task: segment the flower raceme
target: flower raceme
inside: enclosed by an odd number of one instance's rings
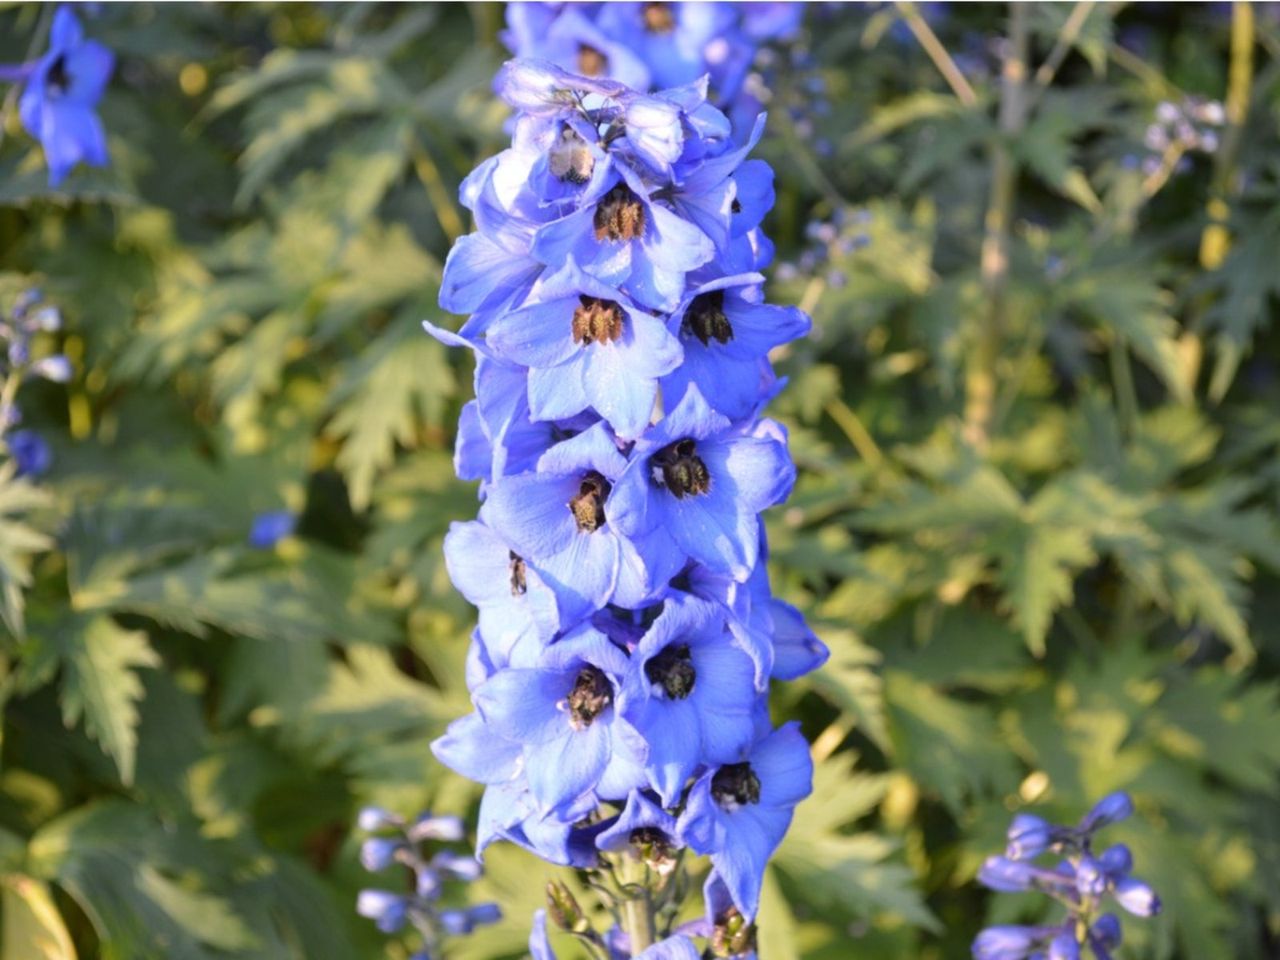
[[[768,353],[807,332],[810,320],[797,310],[765,304],[761,273],[771,249],[758,227],[772,196],[771,171],[746,156],[762,131],[762,116],[738,142],[725,115],[708,103],[706,79],[648,95],[612,79],[576,75],[543,60],[504,65],[496,89],[515,112],[512,148],[481,164],[460,190],[478,230],[456,243],[444,270],[440,306],[468,317],[456,334],[427,324],[434,336],[476,352],[475,400],[462,413],[455,462],[460,476],[482,481],[479,519],[453,525],[444,547],[450,575],[480,613],[466,672],[475,708],[432,746],[443,763],[484,784],[478,847],[505,838],[554,863],[592,869],[611,856],[641,867],[665,884],[685,847],[712,858],[717,922],[733,914],[734,943],[747,944],[765,866],[812,783],[808,746],[794,725],[771,731],[766,696],[770,677],[793,678],[822,665],[827,651],[795,610],[770,595],[760,512],[786,499],[795,477],[783,427],[760,413],[777,386]],[[646,956],[697,951],[683,934],[654,947],[636,942]]]
[[[1093,845],[1095,831],[1130,817],[1134,808],[1128,793],[1116,792],[1103,797],[1075,826],[1055,825],[1034,814],[1017,814],[1009,826],[1005,855],[987,858],[978,873],[979,883],[998,892],[1038,891],[1061,903],[1067,909],[1067,920],[1057,925],[1024,926],[1006,925],[989,927],[980,933],[971,947],[975,960],[1080,960],[1086,949],[1098,960],[1110,960],[1123,935],[1118,917],[1101,911],[1108,896],[1125,911],[1138,917],[1150,917],[1160,912],[1160,899],[1148,884],[1131,876],[1134,861],[1128,847],[1119,843],[1095,853]],[[1036,865],[1033,861],[1048,853],[1057,855],[1061,860],[1053,866]]]

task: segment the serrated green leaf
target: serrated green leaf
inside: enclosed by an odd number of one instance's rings
[[[65,622],[58,639],[64,666],[61,701],[64,722],[70,727],[83,717],[86,731],[114,760],[122,782],[127,785],[133,782],[137,747],[138,703],[145,691],[136,669],[158,667],[160,663],[144,632],[122,629],[110,616],[100,615],[87,620],[78,618]]]

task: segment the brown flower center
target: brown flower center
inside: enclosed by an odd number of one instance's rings
[[[686,311],[682,323],[681,332],[687,336],[695,336],[705,346],[713,339],[722,344],[726,343],[733,338],[733,328],[724,311],[724,291],[718,290],[696,296]]]
[[[595,160],[587,143],[572,127],[565,125],[555,143],[549,152],[549,165],[551,173],[561,180],[576,184],[583,184],[590,180],[594,168]]]
[[[576,676],[574,685],[567,698],[570,725],[578,731],[589,727],[600,714],[611,705],[613,697],[612,688],[603,672],[594,666],[589,665],[583,667]]]
[[[645,2],[643,6],[642,16],[645,28],[650,32],[663,34],[673,32],[675,25],[674,14],[669,3],[661,2]]]
[[[624,318],[623,309],[615,302],[586,295],[579,295],[581,305],[575,309],[572,321],[572,335],[575,342],[584,345],[617,341],[622,334]]]
[[[578,71],[582,76],[595,77],[602,76],[607,72],[608,64],[608,58],[603,52],[589,45],[580,44],[578,48]]]
[[[605,522],[604,502],[612,488],[610,484],[599,472],[591,471],[584,476],[581,482],[579,493],[571,499],[568,505],[574,517],[579,531],[590,533],[600,528]]]
[[[711,478],[704,462],[697,454],[695,440],[685,438],[663,447],[650,460],[652,480],[660,486],[664,486],[679,500],[688,495],[700,495],[710,491]]]
[[[642,237],[645,231],[646,219],[645,208],[637,196],[628,186],[620,182],[611,189],[597,204],[593,219],[596,241],[607,240],[614,242],[627,241]]]

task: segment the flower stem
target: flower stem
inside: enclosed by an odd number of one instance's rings
[[[632,957],[638,956],[654,943],[656,935],[652,898],[648,883],[648,871],[639,861],[623,856],[622,873],[627,882],[623,884],[623,927],[629,939],[629,947]]]
[[[987,303],[987,314],[978,319],[975,341],[970,350],[965,381],[966,393],[964,419],[964,436],[976,448],[985,449],[995,408],[996,366],[1006,319],[1009,264],[1010,226],[1014,211],[1018,165],[1012,149],[1015,140],[1022,130],[1026,116],[1025,91],[1028,72],[1029,42],[1028,10],[1025,4],[1011,3],[1010,8],[1010,50],[1004,63],[998,121],[999,135],[992,147],[992,188],[985,219],[980,266],[982,284]]]

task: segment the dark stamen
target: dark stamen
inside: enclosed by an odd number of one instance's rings
[[[596,667],[588,665],[582,668],[576,676],[574,686],[566,699],[571,727],[577,730],[586,729],[606,709],[611,705],[613,697],[612,689],[604,673]]]
[[[581,482],[579,493],[571,499],[568,505],[573,514],[579,531],[590,533],[600,528],[605,522],[604,502],[612,488],[610,484],[599,472],[591,471],[584,476]]]
[[[687,644],[674,644],[666,647],[645,664],[645,672],[650,683],[658,686],[672,699],[685,699],[693,692],[697,674],[691,659],[690,649]]]
[[[669,33],[673,31],[675,26],[674,14],[669,4],[664,2],[648,2],[643,5],[642,14],[645,28],[652,33]]]
[[[723,808],[731,811],[742,805],[758,803],[760,798],[760,782],[748,762],[722,766],[712,778],[711,791],[714,800]]]
[[[645,231],[646,219],[644,206],[634,192],[623,183],[618,183],[597,204],[593,220],[596,239],[617,242],[642,237]]]
[[[70,85],[71,79],[66,69],[66,55],[58,55],[51,64],[46,76],[46,82],[51,92],[59,94],[65,93]]]
[[[706,346],[712,338],[723,345],[733,338],[733,326],[724,312],[724,293],[721,289],[696,296],[684,314],[681,331],[686,336],[694,336]]]
[[[731,212],[736,215],[742,211],[742,206],[740,201],[736,198],[734,198],[731,203]]]
[[[638,859],[663,873],[667,872],[674,864],[670,839],[665,833],[655,827],[642,827],[633,830],[629,837],[629,844]]]
[[[576,308],[572,320],[572,335],[575,342],[584,345],[617,341],[622,334],[624,318],[623,309],[615,302],[586,295],[579,295],[581,306]]]
[[[608,64],[608,59],[604,53],[594,47],[581,43],[578,48],[578,72],[582,75],[590,77],[602,76],[607,72]]]
[[[711,479],[705,463],[696,453],[696,445],[693,439],[685,438],[663,448],[651,457],[651,475],[654,482],[667,488],[678,499],[683,499],[687,494],[699,495],[710,491]]]
[[[513,596],[524,595],[527,591],[527,576],[525,560],[513,551],[509,551],[509,568],[510,588]]]

